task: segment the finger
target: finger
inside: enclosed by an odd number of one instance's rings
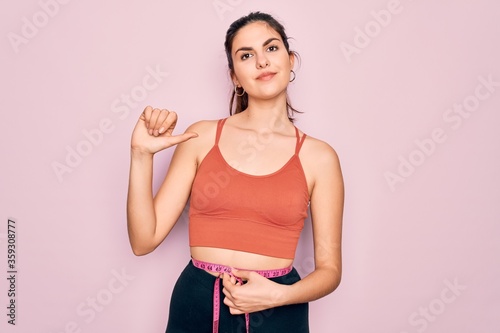
[[[162,127],[163,127],[162,133],[166,133],[168,135],[172,135],[178,119],[176,112],[172,111],[170,111],[167,118],[163,123]]]
[[[231,294],[231,290],[230,292],[229,288],[225,287],[222,290],[223,294],[225,295],[227,299],[231,300],[233,299]]]
[[[229,294],[231,293],[231,289],[233,285],[233,284],[229,275],[225,273],[224,272],[222,279],[224,281],[222,281],[224,289],[222,291],[227,290],[227,293],[225,292],[223,292],[227,295],[225,296],[229,296],[226,294],[229,293]]]
[[[226,296],[223,300],[223,303],[230,308],[235,309],[236,309],[235,304],[227,297]]]
[[[252,271],[248,271],[242,270],[233,269],[232,272],[232,274],[236,277],[240,278],[243,280],[249,280],[253,272]]]
[[[241,311],[236,308],[234,308],[230,307],[230,313],[233,315],[240,315],[246,313],[242,311]]]
[[[168,135],[172,135],[173,130],[174,129],[177,122],[177,114],[173,111],[166,111],[168,112],[162,113],[162,117],[158,120],[158,131],[159,135],[160,135],[166,132],[170,128],[172,129],[168,134]]]
[[[228,299],[226,298],[223,300],[224,304],[228,306],[230,310],[230,313],[234,315],[242,314],[246,313],[236,308],[236,307],[233,302],[232,302]]]
[[[160,131],[163,127],[162,128],[163,124],[168,117],[169,111],[165,109],[161,109],[156,122],[154,126],[155,127],[150,128],[153,130],[153,135],[156,136],[160,135],[164,131],[160,132]]]
[[[170,147],[184,142],[192,138],[199,136],[195,133],[184,133],[184,134],[173,136],[164,137],[160,136],[157,138],[164,138],[165,140],[166,147]]]
[[[156,126],[157,121],[161,112],[161,110],[157,108],[154,108],[152,112],[151,117],[149,122],[148,131],[150,135],[153,135],[155,126]]]
[[[151,117],[151,116],[153,109],[152,107],[148,105],[144,110],[142,114],[144,116],[144,120],[145,122],[146,128],[149,128],[149,124]]]
[[[232,301],[226,297],[223,301],[225,305],[229,307],[230,311],[231,314],[235,315],[244,314],[245,312],[244,310],[239,308],[235,305],[233,301]]]

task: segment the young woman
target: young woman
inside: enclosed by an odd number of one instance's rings
[[[183,135],[173,135],[178,115],[170,110],[145,107],[132,134],[130,179],[128,197],[128,230],[133,253],[143,255],[154,250],[167,236],[190,198],[189,227],[191,259],[176,283],[171,300],[167,333],[194,332],[275,332],[299,333],[308,332],[308,303],[333,292],[341,281],[341,230],[343,206],[343,181],[337,154],[328,144],[303,133],[293,125],[293,110],[288,101],[287,86],[294,78],[295,53],[289,50],[288,38],[282,25],[268,14],[256,12],[236,20],[227,31],[225,45],[234,91],[231,101],[231,116],[217,121],[200,121],[190,126]],[[313,231],[315,270],[301,279],[292,266],[298,239],[310,208]],[[167,174],[155,197],[152,193],[153,154],[171,146],[176,146]]]

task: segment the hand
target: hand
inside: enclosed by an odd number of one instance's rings
[[[179,135],[172,135],[177,122],[177,115],[175,112],[164,109],[154,109],[150,106],[147,106],[141,114],[132,134],[131,149],[152,154],[198,136],[198,134],[189,132]]]
[[[250,313],[260,311],[282,305],[281,300],[284,294],[286,286],[274,282],[262,276],[255,272],[249,271],[237,270],[233,269],[231,274],[247,282],[242,285],[238,282],[236,278],[224,273],[223,276],[223,292],[225,295],[224,302],[230,309],[230,313],[234,315],[246,313]]]

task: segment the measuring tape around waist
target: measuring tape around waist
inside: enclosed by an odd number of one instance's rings
[[[219,273],[215,280],[214,286],[213,309],[213,333],[218,333],[220,312],[220,291],[219,282],[221,278],[220,274],[226,273],[230,275],[235,277],[243,285],[243,280],[231,274],[231,267],[223,265],[205,262],[191,258],[192,262],[195,267],[204,270],[212,272]],[[253,271],[264,277],[269,278],[284,276],[292,271],[292,266],[288,266],[290,267],[280,269],[268,270],[255,270]],[[250,321],[248,313],[245,313],[246,331],[249,333],[249,325]],[[241,269],[235,268],[239,271]]]

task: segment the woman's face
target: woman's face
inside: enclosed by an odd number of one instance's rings
[[[289,54],[285,47],[280,35],[265,22],[255,22],[247,25],[240,29],[233,40],[232,51],[232,56],[234,68],[233,83],[239,87],[243,87],[248,94],[250,98],[270,99],[277,96],[285,91],[290,79],[290,73],[293,67],[294,61],[294,56]]]

